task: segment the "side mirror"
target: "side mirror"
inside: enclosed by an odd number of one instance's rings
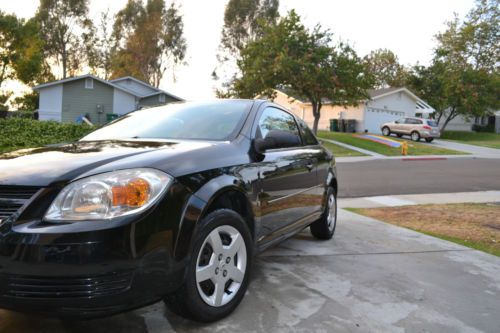
[[[298,146],[301,144],[300,137],[296,134],[287,131],[275,130],[269,131],[264,139],[254,139],[254,145],[255,151],[262,154],[267,150],[273,149],[286,148]]]

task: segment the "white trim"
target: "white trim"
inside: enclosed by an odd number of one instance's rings
[[[91,78],[100,82],[104,84],[109,85],[132,95],[141,98],[141,99],[163,93],[175,99],[181,101],[185,100],[181,98],[162,90],[152,87],[157,91],[151,94],[145,95],[138,94],[138,93],[113,83],[113,81],[117,80],[107,81],[99,78],[91,74],[84,74],[86,75],[77,76],[47,83],[38,85],[31,88],[34,90],[38,90],[42,89],[56,85],[74,81],[86,78]],[[141,81],[131,77],[125,77],[130,78],[135,81],[143,84],[149,86],[149,85]],[[123,77],[119,79],[124,79]]]

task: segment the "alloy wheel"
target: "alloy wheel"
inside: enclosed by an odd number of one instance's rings
[[[328,213],[327,220],[328,230],[333,231],[335,227],[336,221],[336,204],[335,195],[331,194],[328,199]]]
[[[214,307],[220,307],[225,305],[233,299],[242,285],[245,276],[247,265],[247,249],[243,237],[237,229],[228,225],[222,225],[211,231],[204,241],[199,252],[196,264],[196,283],[199,294],[205,303]]]

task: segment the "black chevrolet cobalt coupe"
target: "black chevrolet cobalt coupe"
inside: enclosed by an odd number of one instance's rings
[[[330,239],[335,231],[337,180],[333,156],[322,147],[305,123],[277,105],[261,100],[219,100],[202,103],[180,103],[132,112],[93,132],[76,142],[33,149],[26,149],[0,155],[0,308],[61,317],[91,317],[107,315],[143,306],[162,299],[175,312],[198,321],[214,321],[231,313],[242,299],[247,288],[254,255],[308,227],[317,239]]]

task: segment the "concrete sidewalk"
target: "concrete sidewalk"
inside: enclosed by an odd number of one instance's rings
[[[494,158],[500,158],[500,149],[479,146],[461,143],[445,140],[435,140],[431,144],[442,148],[461,151],[477,156],[487,157]]]
[[[318,241],[311,236],[308,230],[257,257],[254,265],[251,284],[247,294],[237,310],[226,319],[210,324],[193,323],[170,313],[161,302],[138,310],[103,319],[77,322],[47,319],[0,310],[0,332],[88,332],[97,333],[122,332],[334,332],[498,332],[500,311],[500,258],[419,233],[345,211],[340,209],[336,234],[333,241]]]
[[[411,205],[434,204],[465,203],[477,203],[500,202],[500,191],[480,191],[476,192],[443,193],[425,194],[395,195],[350,198],[339,199],[339,208],[365,208],[386,207],[390,207]]]

